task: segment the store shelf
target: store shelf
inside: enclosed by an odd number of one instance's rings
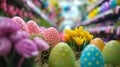
[[[104,2],[109,1],[107,0],[102,0],[98,1],[95,5],[92,6],[90,10],[87,11],[87,14],[91,12],[91,11],[97,7],[102,5]]]
[[[118,35],[117,32],[117,28],[119,27],[111,26],[104,26],[100,27],[97,27],[85,29],[87,30],[93,34],[97,37],[103,37],[104,39],[104,36],[106,40],[106,38],[111,39],[120,39],[120,32]]]
[[[120,9],[117,11],[119,11],[118,14],[115,13],[116,9],[112,9],[110,10],[109,10],[98,15],[91,19],[81,22],[82,23],[78,26],[86,26],[92,24],[103,22],[103,21],[113,19],[118,19],[116,18],[120,17]]]
[[[105,19],[105,18],[102,17],[106,17],[104,16],[112,14],[114,13],[113,10],[109,10],[105,12],[101,14],[100,14],[89,20],[83,22],[82,21],[80,25],[85,26],[83,25],[88,25],[92,23],[94,23],[99,19],[101,18],[102,20],[102,18]]]
[[[114,28],[115,30],[115,27],[113,26],[100,26],[102,27],[97,27],[85,29],[92,33],[95,33],[103,31],[105,32],[105,30],[109,28],[110,29]],[[97,32],[92,32],[95,30]],[[110,32],[109,31],[109,33],[110,33]]]
[[[56,27],[58,26],[54,23],[43,13],[42,12],[32,1],[28,0],[26,1],[28,2],[26,2],[29,7],[40,16],[44,19],[52,25],[50,26]]]

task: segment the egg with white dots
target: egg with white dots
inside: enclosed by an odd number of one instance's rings
[[[91,44],[87,46],[86,46],[84,50],[83,50],[81,55],[80,58],[80,66],[83,67],[104,67],[104,62],[102,54],[99,49],[95,46]]]
[[[49,66],[50,67],[75,67],[75,56],[72,50],[68,45],[68,44],[61,42],[56,45],[55,46],[52,50],[49,57],[49,64],[48,62]]]

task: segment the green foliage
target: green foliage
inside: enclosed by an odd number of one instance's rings
[[[0,16],[8,16],[4,13],[6,12],[3,12],[0,8]]]
[[[45,20],[42,18],[40,18],[40,22],[37,23],[39,24],[37,25],[42,26],[47,28],[51,26],[50,23],[49,23]]]

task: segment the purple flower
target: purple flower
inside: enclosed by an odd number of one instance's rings
[[[11,36],[10,34],[10,38],[13,42],[17,42],[21,40],[29,37],[29,33],[28,33],[25,31],[17,31],[17,32],[12,34]]]
[[[117,29],[117,30],[116,34],[119,35],[120,35],[120,25]]]
[[[12,20],[7,18],[6,20],[6,18],[1,20],[0,21],[0,36],[6,36],[10,35],[10,34],[15,32],[19,30],[19,26],[16,25]]]
[[[31,40],[27,39],[22,39],[24,40],[19,41],[15,46],[18,53],[23,56],[27,58],[33,57],[38,55],[39,53],[37,49],[37,47],[35,43]]]
[[[42,33],[43,31],[47,29],[43,27],[41,27],[39,28]]]
[[[10,52],[11,48],[11,44],[10,40],[6,39],[8,38],[3,37],[1,38],[0,39],[0,56],[4,56],[8,54]]]
[[[37,37],[36,36],[33,40],[37,45],[38,49],[42,51],[48,50],[50,46],[43,40],[41,38]]]
[[[105,33],[109,34],[111,30],[111,27],[109,26],[105,29]]]

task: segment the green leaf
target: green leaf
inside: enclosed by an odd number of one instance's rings
[[[35,65],[34,58],[27,58],[29,59],[25,59],[25,61],[23,63],[22,67],[37,67]]]
[[[3,57],[0,57],[0,67],[6,67],[6,64]]]

